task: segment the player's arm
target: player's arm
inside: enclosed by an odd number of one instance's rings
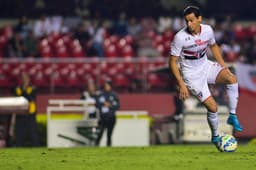
[[[189,97],[189,92],[181,75],[177,64],[177,58],[178,57],[170,55],[172,56],[169,57],[169,68],[171,72],[175,78],[177,82],[179,89],[179,98],[182,100],[184,100]]]
[[[216,43],[214,44],[209,46],[213,55],[218,63],[223,67],[227,67],[226,63],[225,63],[221,53],[221,51],[218,45]]]

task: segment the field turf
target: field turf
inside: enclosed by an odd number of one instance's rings
[[[0,149],[0,169],[3,170],[169,170],[167,169],[176,170],[219,170],[226,169],[239,170],[256,169],[256,145],[239,145],[238,150],[233,153],[221,153],[212,145],[186,145],[170,145],[162,146],[140,147],[117,147],[109,148],[103,147],[63,148],[54,149],[50,148],[20,148]]]

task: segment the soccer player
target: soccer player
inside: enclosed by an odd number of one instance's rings
[[[207,118],[212,134],[212,143],[217,146],[220,139],[218,132],[218,112],[217,105],[209,90],[208,84],[224,84],[227,88],[227,93],[229,100],[229,109],[230,113],[228,118],[227,123],[233,126],[234,130],[239,131],[243,130],[237,118],[236,111],[238,100],[238,85],[236,77],[231,73],[223,59],[219,47],[216,43],[213,30],[210,25],[201,24],[202,20],[202,16],[199,8],[195,6],[189,6],[184,9],[183,14],[186,23],[186,27],[177,32],[171,45],[171,48],[169,62],[169,67],[177,82],[179,89],[179,95],[180,99],[184,100],[190,96],[190,93],[197,97],[200,102],[207,108]],[[206,53],[208,46],[217,61],[215,62],[208,60]],[[180,68],[178,67],[177,62],[179,62]]]

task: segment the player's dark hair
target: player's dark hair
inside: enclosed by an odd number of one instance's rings
[[[201,16],[201,12],[199,8],[200,7],[192,6],[187,6],[183,11],[183,16],[186,17],[184,16],[188,15],[192,13],[195,13],[193,14],[197,17]]]

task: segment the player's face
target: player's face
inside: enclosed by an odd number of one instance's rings
[[[197,17],[196,17],[194,13],[192,13],[187,15],[186,14],[185,19],[186,23],[189,30],[192,34],[196,34],[200,32],[200,24],[202,20],[202,17],[201,16]]]

